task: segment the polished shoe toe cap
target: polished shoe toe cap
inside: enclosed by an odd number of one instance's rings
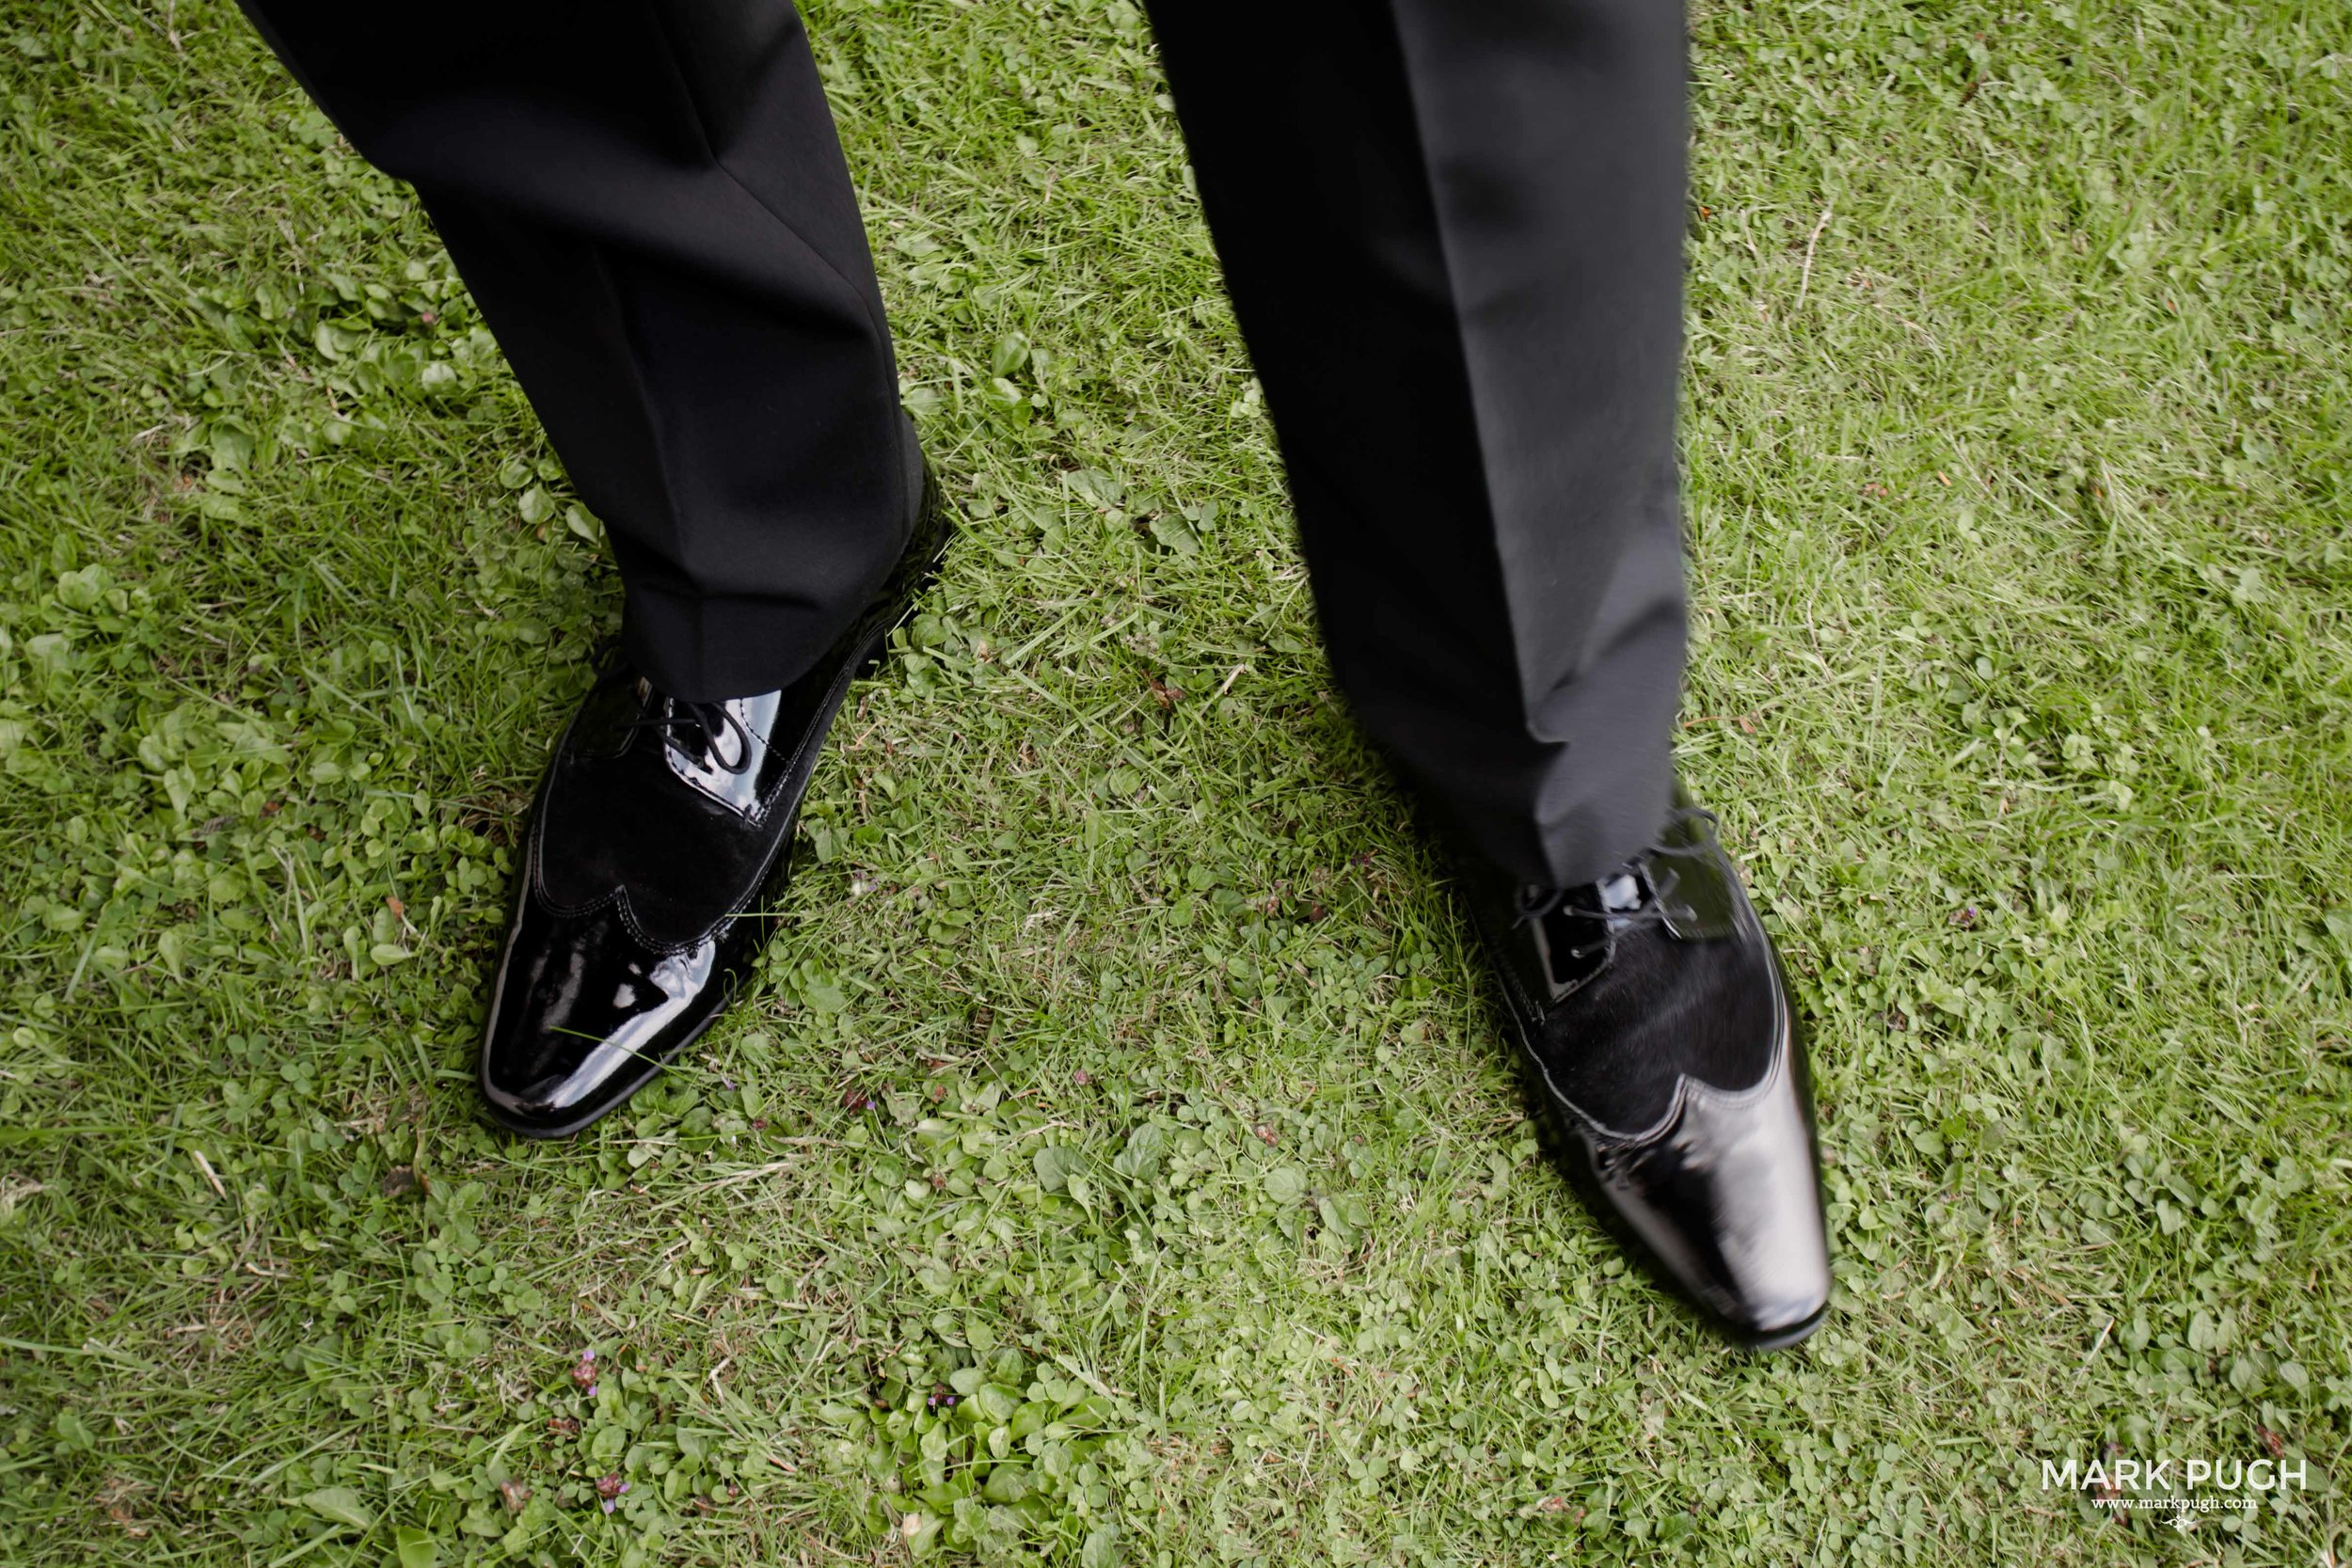
[[[496,977],[478,1069],[478,1085],[493,1119],[526,1136],[554,1137],[579,1131],[624,1101],[707,1024],[733,988],[733,966],[723,961],[728,930],[675,952],[650,947],[633,928],[621,899],[584,912],[557,912],[528,892],[520,903]]]
[[[1791,1020],[1766,1078],[1746,1089],[1727,1092],[1687,1079],[1663,1127],[1635,1141],[1589,1140],[1592,1168],[1603,1199],[1629,1224],[1669,1276],[1729,1338],[1759,1348],[1794,1343],[1817,1327],[1827,1310],[1831,1278],[1801,1051]]]

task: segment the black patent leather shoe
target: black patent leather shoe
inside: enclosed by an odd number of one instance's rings
[[[508,937],[495,974],[478,1081],[492,1117],[515,1132],[548,1138],[574,1133],[623,1102],[707,1027],[744,984],[772,922],[767,911],[783,890],[795,822],[824,737],[853,680],[873,666],[941,557],[950,526],[928,472],[917,523],[902,561],[873,603],[806,675],[789,689],[725,702],[686,703],[660,694],[623,660],[604,673],[565,732],[537,797]]]
[[[1712,817],[1679,798],[1661,840],[1603,882],[1558,891],[1515,886],[1499,877],[1465,879],[1482,935],[1495,962],[1528,1088],[1565,1170],[1590,1206],[1720,1333],[1751,1349],[1788,1346],[1811,1334],[1825,1314],[1830,1284],[1810,1096],[1799,1023],[1776,954],[1712,829]]]

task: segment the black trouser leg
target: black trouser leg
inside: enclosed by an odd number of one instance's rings
[[[300,0],[245,0],[264,35],[354,144],[377,166],[414,183],[585,501],[606,522],[626,585],[628,651],[660,689],[681,698],[736,697],[786,686],[820,654],[876,590],[904,545],[918,467],[901,412],[884,315],[852,189],[800,20],[787,0],[424,0],[399,9]]]
[[[1277,426],[1334,669],[1366,726],[1484,852],[1519,878],[1556,885],[1597,879],[1647,842],[1665,816],[1685,626],[1674,436],[1684,216],[1685,33],[1676,0],[1152,0],[1152,11],[1227,280]]]
[[[1683,629],[1673,436],[1682,219],[1683,39],[1679,8],[1649,0],[1312,0],[1252,7],[1162,0],[1152,8],[1233,297],[1275,414],[1335,669],[1369,729],[1491,858],[1531,881],[1591,880],[1645,841],[1663,816]],[[429,1],[403,33],[465,40],[462,50],[389,48],[363,10],[248,0],[280,52],[364,153],[417,185],[588,502],[607,519],[628,584],[631,653],[677,696],[734,695],[783,684],[824,646],[897,556],[908,515],[909,459],[886,333],[857,211],[798,20],[783,0]]]

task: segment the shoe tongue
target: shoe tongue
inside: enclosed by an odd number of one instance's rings
[[[1609,913],[1627,913],[1640,909],[1646,898],[1646,891],[1642,877],[1629,868],[1595,884],[1594,892],[1599,910]]]
[[[1609,949],[1609,932],[1620,927],[1649,900],[1649,887],[1638,869],[1630,866],[1600,880],[1548,896],[1548,906],[1540,916],[1542,965],[1553,988],[1571,988],[1591,978],[1605,964]]]

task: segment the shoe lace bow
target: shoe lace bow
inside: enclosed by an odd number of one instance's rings
[[[1597,907],[1588,908],[1571,898],[1579,888],[1524,884],[1517,895],[1517,927],[1556,916],[1590,921],[1601,940],[1612,928],[1628,925],[1663,925],[1671,921],[1694,919],[1694,911],[1671,903],[1682,875],[1674,864],[1657,864],[1679,857],[1712,855],[1711,838],[1717,820],[1712,811],[1693,805],[1677,805],[1672,808],[1660,838],[1611,876],[1594,884]],[[1676,829],[1692,822],[1706,823],[1706,833],[1688,842],[1663,842]],[[1603,942],[1595,939],[1565,949],[1565,958],[1580,962],[1600,949]],[[1612,903],[1612,890],[1621,883],[1631,884],[1631,902]]]
[[[707,765],[739,776],[751,767],[754,750],[749,730],[723,702],[685,700],[660,693],[620,655],[620,639],[612,637],[599,645],[596,657],[602,668],[596,686],[598,690],[634,682],[641,703],[651,705],[650,710],[618,726],[626,731],[653,730],[660,733],[666,743]],[[731,761],[720,747],[721,736],[732,731],[737,743]]]

